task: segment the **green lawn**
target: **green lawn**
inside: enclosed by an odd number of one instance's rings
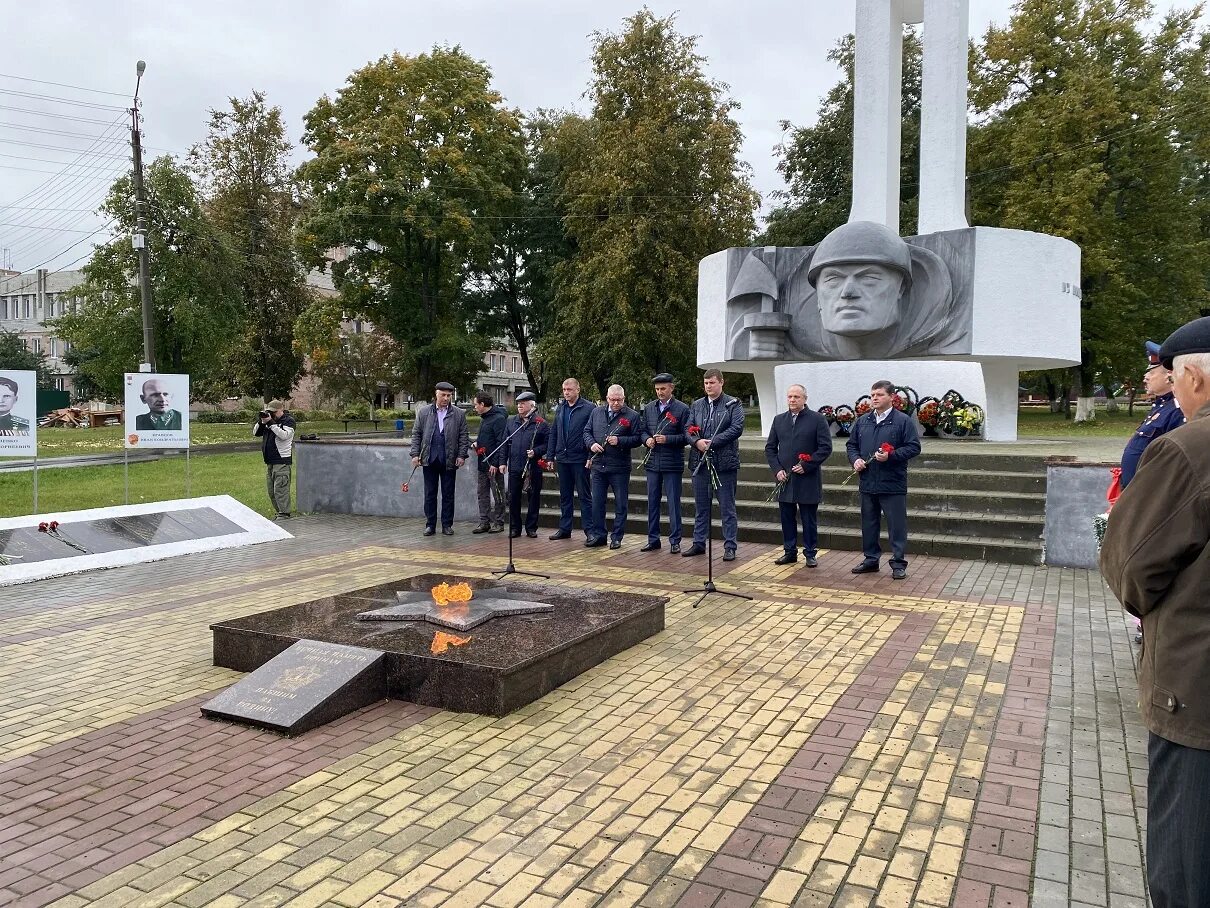
[[[190,462],[191,482],[190,497],[227,494],[262,514],[272,517],[273,511],[267,496],[264,464],[258,451],[193,457]],[[101,466],[39,470],[39,513],[76,510],[124,504],[123,465]],[[185,474],[186,460],[182,456],[129,464],[130,504],[186,497]],[[0,472],[0,518],[32,513],[32,472]]]
[[[1098,410],[1094,422],[1078,423],[1064,418],[1062,413],[1053,414],[1046,408],[1020,408],[1018,418],[1018,435],[1023,436],[1044,436],[1049,437],[1066,436],[1078,438],[1097,437],[1127,438],[1144,419],[1149,409],[1149,403],[1136,403],[1133,415],[1128,415],[1124,405],[1116,414]]]

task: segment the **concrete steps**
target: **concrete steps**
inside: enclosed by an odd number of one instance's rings
[[[981,456],[974,445],[958,444],[953,452],[930,450],[911,462],[908,500],[909,554],[1025,564],[1040,564],[1046,500],[1046,468],[1041,456],[994,453]],[[824,467],[824,499],[819,511],[820,547],[857,551],[861,550],[859,494],[856,477],[844,484],[851,473],[838,438],[837,451]],[[766,501],[774,485],[759,445],[744,444],[737,494],[740,542],[774,545],[782,542],[777,503]],[[627,535],[646,535],[646,485],[636,459],[629,486],[630,502]],[[542,525],[557,525],[558,503],[557,480],[548,473],[542,496]],[[691,524],[695,511],[690,478],[685,475],[682,496],[685,523]],[[889,551],[884,534],[883,551]]]

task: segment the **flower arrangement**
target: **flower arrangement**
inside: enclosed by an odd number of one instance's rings
[[[870,395],[864,395],[856,401],[854,412],[858,418],[870,412],[873,408]]]
[[[666,426],[677,426],[678,420],[668,411],[658,424],[652,436],[662,434],[662,429]],[[645,467],[655,450],[655,445],[649,447],[640,464],[640,468]]]
[[[608,433],[602,443],[602,447],[606,446],[610,438],[614,438],[622,428],[629,428],[631,424],[629,419],[625,417],[621,417],[618,421],[618,425]],[[589,458],[585,467],[590,469],[595,462],[597,454],[593,453]]]
[[[913,413],[918,407],[919,397],[915,390],[907,386],[897,386],[892,397],[892,406],[901,411],[909,415]]]
[[[790,479],[788,479],[776,481],[773,490],[766,500],[771,502],[779,499],[781,493]],[[809,453],[798,453],[796,462],[800,465],[810,462],[812,458]]]
[[[58,521],[40,522],[38,528],[38,532],[46,534],[62,542],[72,548],[84,554],[89,554],[87,549],[68,539],[59,532],[60,525]]]
[[[836,422],[833,407],[824,405],[818,408],[817,413],[825,419],[829,426]]]
[[[940,415],[940,408],[939,401],[935,398],[931,397],[927,397],[920,400],[916,412],[917,418],[921,424],[927,429],[936,429]]]
[[[837,425],[838,435],[843,436],[849,435],[856,416],[855,410],[847,405],[839,405],[834,408],[833,412],[835,424]]]

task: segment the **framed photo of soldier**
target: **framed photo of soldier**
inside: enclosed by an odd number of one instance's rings
[[[126,373],[124,382],[125,400],[125,447],[129,449],[189,448],[189,376],[182,374]]]
[[[0,456],[35,456],[37,452],[36,437],[36,408],[37,376],[35,371],[0,370]]]

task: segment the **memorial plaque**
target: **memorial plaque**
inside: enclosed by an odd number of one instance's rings
[[[299,640],[201,707],[203,716],[257,726],[295,736],[387,697],[384,655],[381,651],[311,640]]]
[[[138,541],[143,545],[157,545],[184,541],[195,538],[184,525],[171,519],[171,513],[167,512],[152,513],[117,517],[105,522],[110,524],[118,531]]]
[[[243,533],[243,528],[211,508],[192,508],[194,509],[177,510],[165,513],[168,518],[184,527],[190,539],[203,538],[225,535]]]
[[[81,554],[69,546],[38,531],[36,527],[23,527],[17,529],[0,531],[0,553],[12,558],[12,565],[18,565],[71,557]]]

